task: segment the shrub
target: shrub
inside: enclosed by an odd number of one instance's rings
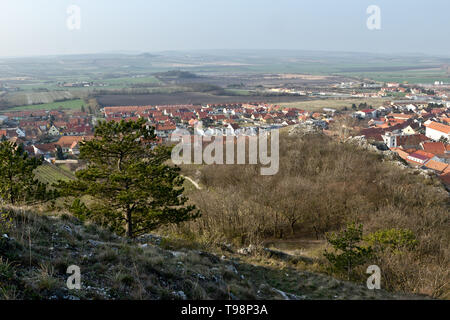
[[[380,230],[376,232],[372,233],[365,237],[365,239],[369,245],[373,246],[375,250],[384,251],[387,247],[397,252],[401,251],[402,249],[406,249],[410,250],[416,247],[418,242],[415,236],[411,230],[405,229],[401,229],[391,228],[393,229]]]
[[[348,280],[350,280],[354,268],[365,263],[372,255],[372,247],[365,247],[360,245],[363,239],[362,224],[358,225],[358,226],[354,223],[348,225],[346,229],[338,233],[327,234],[327,240],[332,246],[337,253],[333,253],[325,251],[324,255],[331,265],[333,270],[337,271],[339,273],[346,272]]]

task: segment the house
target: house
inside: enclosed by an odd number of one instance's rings
[[[53,125],[53,127],[52,125],[48,131],[48,134],[52,136],[56,136],[60,135],[60,133],[58,129],[57,129],[55,125]]]
[[[412,114],[395,113],[391,113],[387,115],[386,118],[391,118],[401,120],[409,120],[414,118],[415,116]]]
[[[55,144],[51,143],[46,143],[48,144],[40,144],[32,145],[34,151],[34,155],[37,156],[42,156],[46,159],[47,159],[53,156],[56,150],[56,148]]]
[[[389,149],[393,148],[397,148],[397,135],[396,135],[391,132],[385,132],[387,133],[381,136],[384,142]]]
[[[59,140],[55,143],[55,145],[59,145],[64,153],[68,153],[72,147],[74,142],[79,142],[92,139],[92,136],[61,136]]]
[[[17,137],[22,138],[26,137],[26,135],[25,131],[19,128],[18,128],[14,130],[16,131],[15,132]]]
[[[228,135],[238,135],[241,130],[239,129],[241,129],[239,125],[233,123],[229,123],[225,131],[227,136]]]
[[[408,126],[402,129],[402,133],[406,135],[411,135],[419,133],[420,124],[415,122],[408,125]]]
[[[409,156],[409,154],[403,150],[399,148],[393,148],[390,150],[398,154],[400,157],[401,158],[406,161],[408,156]]]
[[[431,159],[424,165],[425,168],[430,169],[440,174],[441,173],[443,173],[449,166],[448,164]]]
[[[167,137],[176,130],[176,126],[174,124],[170,123],[165,123],[167,124],[157,124],[155,128],[155,134],[159,137]]]
[[[432,121],[428,122],[426,122],[425,127],[426,127],[426,131],[425,135],[430,138],[436,141],[438,141],[442,138],[446,138],[449,142],[450,140],[450,126],[436,122]]]
[[[399,135],[396,137],[397,141],[397,146],[401,146],[405,149],[416,149],[416,150],[420,148],[420,143],[421,143],[428,140],[429,139],[425,136],[421,134],[418,134],[414,135]]]
[[[74,141],[69,149],[69,152],[74,155],[79,155],[80,151],[80,146],[79,141]]]
[[[428,152],[437,155],[442,155],[446,154],[446,147],[444,143],[440,142],[423,142],[419,144],[425,152]]]
[[[0,125],[4,123],[8,120],[8,116],[0,116]]]
[[[375,109],[367,109],[359,111],[358,112],[357,110],[356,115],[364,119],[369,118],[376,118],[377,116],[377,110]]]
[[[408,161],[413,162],[413,164],[419,165],[423,165],[429,161],[432,157],[430,157],[414,152],[415,153],[411,153],[407,158]]]

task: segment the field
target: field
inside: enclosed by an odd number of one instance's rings
[[[7,111],[13,111],[34,110],[48,110],[61,109],[80,110],[81,106],[85,105],[84,104],[83,100],[79,99],[75,99],[77,100],[70,100],[58,102],[48,103],[45,104],[27,105],[17,107],[9,108],[8,107]]]
[[[400,83],[421,84],[431,84],[437,81],[442,81],[446,83],[450,82],[450,73],[442,68],[432,68],[428,69],[410,70],[395,71],[397,72],[387,71],[368,72],[356,73],[347,73],[347,75],[352,76],[357,76],[362,78],[366,78],[382,82],[396,82]]]
[[[375,107],[381,106],[387,99],[377,98],[369,98],[365,99],[361,98],[355,98],[353,99],[327,99],[319,100],[303,101],[299,101],[284,103],[280,103],[284,107],[291,107],[303,109],[310,111],[322,110],[324,108],[331,108],[335,109],[340,110],[346,107],[350,109],[353,104],[359,105],[361,103],[366,103]]]
[[[157,83],[161,82],[158,79],[152,76],[145,76],[141,77],[124,77],[114,78],[103,80],[100,82],[105,83],[111,86],[124,86],[138,84]]]
[[[80,98],[97,97],[100,105],[145,105],[253,102],[284,103],[282,105],[313,109],[327,107],[335,108],[348,107],[354,102],[340,101],[331,96],[329,102],[317,99],[311,105],[303,103],[307,98],[295,96],[278,96],[266,95],[265,89],[280,87],[323,92],[342,82],[356,82],[372,80],[383,82],[433,83],[437,81],[450,82],[450,59],[444,57],[400,56],[364,53],[271,50],[251,51],[212,50],[203,52],[167,52],[156,54],[147,53],[134,55],[118,54],[107,54],[11,59],[0,61],[1,84],[7,88],[5,93],[0,96],[0,108],[16,110],[37,109],[53,109],[57,108],[78,109],[81,105]],[[94,81],[94,87],[76,88],[59,88],[58,83],[79,81]],[[380,101],[369,99],[368,104],[376,104]],[[53,102],[65,99],[70,101],[54,104]]]
[[[44,183],[52,184],[56,183],[60,180],[66,181],[69,180],[73,180],[75,176],[67,169],[54,165],[48,163],[44,163],[44,164],[38,167],[35,171],[38,180]]]
[[[293,102],[306,100],[306,97],[294,96],[240,96],[214,95],[209,93],[193,92],[180,92],[182,93],[164,94],[121,95],[109,94],[101,95],[97,97],[98,103],[103,106],[141,105],[153,105],[176,104],[203,104],[232,103],[263,102],[273,103],[288,102]]]

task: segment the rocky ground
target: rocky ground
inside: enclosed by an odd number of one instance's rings
[[[337,280],[325,275],[302,271],[292,266],[303,259],[268,249],[263,249],[264,254],[254,259],[255,247],[242,248],[237,250],[225,245],[213,253],[184,247],[179,243],[154,235],[146,235],[134,241],[124,239],[94,225],[83,223],[70,216],[36,213],[21,209],[0,209],[2,222],[0,237],[0,299],[210,299],[371,299],[420,299],[424,297],[390,293],[382,290],[369,290],[363,285]],[[66,283],[69,276],[66,272],[70,265],[79,265],[81,273],[81,289],[68,289]],[[258,260],[264,259],[263,265]]]

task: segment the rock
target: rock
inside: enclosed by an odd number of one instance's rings
[[[185,252],[177,251],[169,251],[171,250],[167,251],[170,252],[173,256],[178,258],[181,257],[185,257],[186,255],[186,253]]]
[[[143,242],[149,242],[151,243],[159,246],[162,240],[162,237],[160,236],[155,235],[151,234],[145,234],[138,237],[137,240],[142,243]]]
[[[227,243],[221,243],[220,246],[221,249],[228,252],[233,253],[232,246],[231,244]]]
[[[62,228],[63,229],[69,233],[72,234],[72,230],[69,226],[65,225],[63,225]]]
[[[298,296],[294,294],[287,293],[275,288],[272,288],[272,292],[273,291],[278,294],[285,300],[304,300],[307,298],[304,296]]]
[[[226,267],[226,271],[227,270],[236,274],[238,274],[238,272],[235,266],[231,265],[227,265]]]
[[[97,247],[97,246],[105,244],[104,242],[93,240],[89,239],[91,240],[88,240],[88,243],[95,247]]]
[[[206,280],[206,277],[201,274],[198,274],[196,275],[198,279],[202,280]]]
[[[249,246],[245,248],[241,248],[237,250],[237,253],[244,255],[248,255],[256,252],[257,251],[257,247],[251,244]]]
[[[173,295],[183,300],[186,300],[187,298],[186,294],[183,291],[179,290],[181,291],[173,292],[172,293]]]
[[[209,259],[211,262],[215,264],[220,262],[220,259],[213,254],[206,252],[202,251],[198,253],[201,257],[205,257]]]

